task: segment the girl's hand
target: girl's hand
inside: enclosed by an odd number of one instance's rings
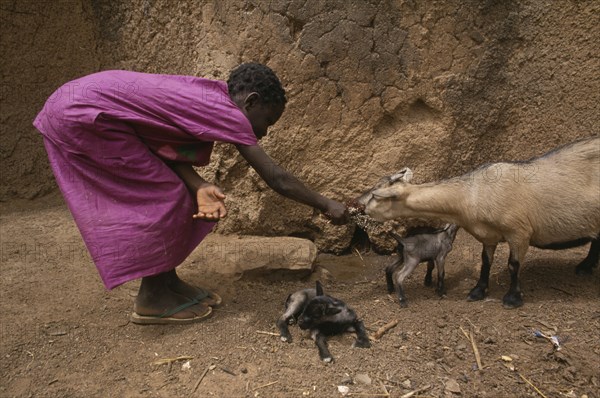
[[[208,221],[217,221],[227,215],[227,211],[224,202],[225,197],[226,197],[219,187],[212,184],[207,183],[202,185],[198,188],[197,195],[198,213],[193,215],[193,219],[200,219]]]
[[[348,215],[346,206],[339,202],[332,200],[330,200],[326,210],[323,215],[330,220],[335,225],[340,225],[348,223]]]

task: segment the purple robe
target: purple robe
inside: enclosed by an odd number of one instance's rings
[[[34,121],[34,126],[44,135],[44,143],[54,175],[105,286],[110,289],[131,280],[168,271],[180,264],[212,229],[214,223],[191,218],[197,210],[195,198],[167,164],[171,162],[186,162],[199,167],[208,164],[214,141],[245,145],[256,145],[257,141],[249,121],[229,97],[226,83],[188,76],[158,75],[124,71],[106,71],[83,77],[65,84],[52,94]]]

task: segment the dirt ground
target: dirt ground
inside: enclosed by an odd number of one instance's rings
[[[327,365],[320,361],[313,341],[295,326],[290,327],[294,340],[290,345],[279,341],[274,324],[288,293],[312,285],[309,281],[228,280],[203,273],[201,264],[191,264],[202,245],[179,270],[186,280],[215,289],[224,296],[224,305],[206,322],[187,326],[138,326],[127,322],[138,285],[132,282],[109,292],[105,291],[69,214],[58,197],[34,201],[2,203],[0,283],[0,397],[73,397],[92,396],[157,397],[341,397],[338,386],[347,385],[351,396],[402,396],[418,389],[415,397],[463,396],[468,397],[600,397],[600,269],[591,277],[578,277],[573,273],[576,263],[585,256],[587,247],[560,252],[531,250],[522,273],[525,306],[515,310],[503,310],[500,300],[508,287],[507,250],[501,246],[492,271],[490,295],[485,301],[471,303],[464,300],[468,291],[476,282],[480,247],[474,240],[461,230],[446,266],[448,294],[442,299],[422,284],[426,266],[421,265],[405,285],[410,307],[403,309],[386,295],[383,268],[390,258],[369,253],[336,257],[321,254],[319,261],[335,278],[325,282],[326,292],[346,301],[361,316],[370,332],[397,318],[400,323],[367,349],[350,348],[354,337],[346,334],[328,341],[336,362]],[[563,349],[555,353],[550,342],[532,335],[533,328],[562,338]],[[460,329],[472,333],[484,368],[478,371],[472,345]],[[185,356],[192,359],[157,365],[158,360]]]

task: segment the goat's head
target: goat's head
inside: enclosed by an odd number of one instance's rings
[[[298,320],[298,325],[302,330],[317,328],[321,324],[330,321],[334,321],[335,315],[341,312],[345,305],[337,300],[324,294],[322,286],[318,280],[316,283],[316,296],[308,302],[304,310]]]
[[[406,183],[410,182],[413,176],[413,173],[407,166],[396,173],[391,175],[382,177],[374,186],[365,192],[360,196],[352,201],[351,206],[359,208],[364,208],[369,202],[373,197],[374,192],[381,189],[385,188],[389,188],[402,183]]]
[[[406,207],[406,201],[412,184],[405,181],[397,181],[391,186],[377,189],[371,192],[371,196],[365,207],[365,213],[376,221],[381,221],[392,220],[401,217],[411,216]]]

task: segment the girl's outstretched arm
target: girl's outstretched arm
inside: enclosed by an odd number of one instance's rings
[[[306,204],[319,210],[332,220],[336,224],[342,224],[346,222],[346,207],[341,203],[327,198],[309,189],[297,178],[274,162],[264,151],[259,145],[248,146],[238,145],[237,148],[240,153],[265,182],[271,188],[278,193],[300,203]]]

